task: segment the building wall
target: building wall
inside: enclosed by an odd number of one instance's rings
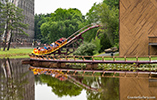
[[[18,7],[23,9],[23,13],[25,16],[24,22],[25,24],[29,24],[29,25],[28,29],[27,29],[24,31],[30,35],[28,37],[32,39],[34,38],[34,0],[19,0],[18,5]]]
[[[120,39],[119,44],[120,42],[120,56],[132,56],[137,55],[135,56],[152,55],[156,55],[157,53],[157,47],[155,46],[149,46],[150,40],[149,42],[150,37],[152,37],[156,38],[157,36],[157,0],[120,0]],[[153,43],[157,43],[157,40],[156,42]]]

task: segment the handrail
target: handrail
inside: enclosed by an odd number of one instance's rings
[[[142,63],[144,64],[147,63],[157,63],[157,56],[146,56],[148,57],[144,56],[142,57],[143,56],[139,57],[137,56],[133,57],[129,57],[125,56],[124,57],[120,56],[74,56],[76,55],[70,56],[63,56],[61,55],[57,56],[53,56],[47,55],[49,56],[45,55],[40,56],[38,55],[29,55],[31,59],[38,59],[43,58],[41,59],[49,60],[60,61],[61,59],[68,62],[68,61],[72,60],[71,61],[75,62],[79,61],[78,62],[81,60],[85,62],[89,62],[89,61],[93,62],[97,62],[101,63],[109,61],[113,61],[114,64],[114,62],[117,63],[140,63],[138,64]],[[140,59],[141,58],[142,58],[142,60]],[[111,59],[108,59],[109,58]],[[143,59],[144,58],[144,61]]]

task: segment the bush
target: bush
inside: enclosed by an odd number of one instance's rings
[[[94,50],[95,52],[96,46],[92,43],[87,43],[85,42],[79,47],[78,48],[74,53],[74,55],[78,55],[87,56],[93,56],[94,54]]]
[[[102,45],[101,47],[100,40],[97,36],[94,40],[93,38],[91,42],[96,45],[96,48],[94,52],[97,54],[98,52],[99,54],[99,50],[100,52]]]
[[[103,52],[104,50],[109,48],[113,46],[112,45],[110,41],[110,40],[106,34],[105,34],[100,38],[101,50],[98,52]]]

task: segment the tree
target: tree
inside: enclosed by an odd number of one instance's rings
[[[4,52],[7,46],[7,42],[8,43],[8,47],[7,50],[9,50],[12,36],[14,32],[14,30],[18,30],[19,33],[17,34],[22,34],[29,35],[27,34],[23,31],[23,28],[27,28],[28,25],[23,23],[22,22],[24,18],[24,15],[22,13],[22,9],[21,9],[18,7],[17,7],[12,3],[7,0],[6,1],[6,2],[7,3],[3,4],[2,9],[0,13],[1,14],[1,18],[4,20],[1,24],[1,26],[2,26],[6,25],[4,26],[6,27],[2,28],[2,32],[4,32],[3,43],[4,47],[3,50]]]
[[[100,42],[101,48],[99,52],[102,52],[106,49],[112,47],[112,45],[109,38],[108,38],[107,34],[102,34],[101,39],[100,37]]]
[[[105,3],[110,6],[110,10],[111,9],[114,7],[118,8],[119,10],[119,0],[104,0],[103,3]]]
[[[119,42],[119,9],[117,8],[112,4],[113,5],[111,8],[111,4],[109,5],[108,5],[105,3],[99,3],[101,4],[97,4],[100,6],[97,6],[96,11],[98,13],[99,19],[100,24],[101,22],[102,28],[100,30],[99,35],[98,35],[100,38],[101,43],[102,47],[101,46],[101,51],[104,51],[104,49],[108,48],[114,45],[115,47]],[[108,2],[110,3],[109,0]]]
[[[95,2],[89,11],[86,15],[86,22],[84,23],[85,25],[83,26],[93,23],[97,23],[99,21],[99,17],[97,11],[96,13],[96,9],[98,6]],[[96,38],[96,33],[97,35],[98,28],[93,28],[95,29],[90,30],[84,34],[82,35],[85,41],[87,42],[91,42],[91,40]]]
[[[102,49],[98,50],[99,52],[104,51],[104,49],[108,47],[108,48],[114,45],[118,45],[119,41],[119,8],[118,10],[119,4],[119,0],[105,0],[101,3],[97,4],[95,3],[86,15],[87,21],[87,23],[98,23],[102,25],[101,29],[97,30],[96,29],[91,31],[89,31],[85,34],[83,34],[84,40],[90,42],[92,39],[92,42],[95,41],[97,48],[101,48]],[[97,39],[100,39],[100,46],[98,43],[99,41],[94,39],[96,39],[97,36]]]
[[[118,39],[119,41],[119,34],[118,36],[119,31],[118,33],[119,29],[118,31],[119,27],[119,11],[118,9],[114,7],[111,9],[109,9],[109,6],[107,4],[103,3],[99,4],[99,5],[97,9],[98,15],[100,17],[100,21],[103,27],[102,34],[107,34],[110,39],[110,40],[112,44],[112,45],[116,44],[117,40],[119,43]]]
[[[42,36],[41,40],[43,40],[40,42],[45,43],[51,43],[62,37],[68,37],[72,34],[78,30],[79,30],[79,25],[83,23],[85,21],[84,17],[80,11],[78,9],[74,8],[73,9],[71,8],[67,10],[67,9],[58,8],[54,13],[52,13],[50,18],[45,18],[46,21],[43,23],[42,24],[40,28],[41,34],[41,38]]]
[[[0,1],[0,20],[2,20],[1,17],[1,10],[3,6],[3,5]],[[0,52],[1,50],[1,38],[0,40]],[[0,38],[2,34],[1,30],[0,29]],[[0,23],[1,25],[1,21]]]
[[[35,14],[35,29],[34,27],[35,37],[33,38],[38,39],[40,39],[40,41],[42,37],[40,28],[42,24],[46,22],[47,21],[47,17],[51,17],[50,16],[48,13],[47,15],[41,14]]]

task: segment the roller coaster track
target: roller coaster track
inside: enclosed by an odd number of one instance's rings
[[[50,51],[47,50],[43,53],[35,53],[33,50],[32,54],[35,55],[48,55],[55,54],[53,55],[57,54],[62,55],[60,54],[67,55],[68,55],[72,53],[77,49],[75,48],[79,48],[78,47],[82,42],[83,44],[83,39],[82,34],[83,34],[91,29],[95,28],[100,27],[100,25],[94,24],[90,24],[86,26],[77,31],[67,38],[62,44],[55,48],[54,48]]]

